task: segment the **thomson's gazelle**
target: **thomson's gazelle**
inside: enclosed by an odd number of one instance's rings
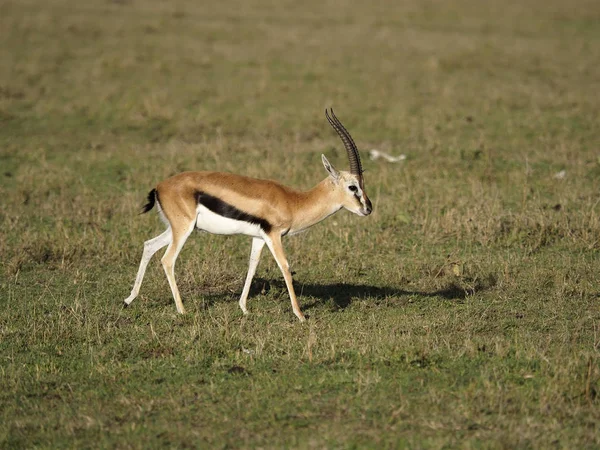
[[[143,209],[144,214],[157,204],[159,213],[168,226],[162,234],[144,243],[144,251],[131,295],[125,301],[125,306],[129,305],[138,295],[147,265],[152,256],[161,248],[169,245],[161,260],[179,313],[185,313],[175,279],[174,270],[175,261],[186,240],[194,229],[225,235],[242,234],[253,237],[248,271],[239,303],[243,313],[247,314],[246,303],[251,283],[265,242],[273,255],[284,277],[289,293],[294,313],[301,322],[305,319],[298,305],[287,260],[282,245],[282,236],[301,232],[343,208],[361,216],[368,216],[372,210],[372,204],[366,194],[360,157],[353,139],[332,111],[330,115],[326,110],[326,117],[343,142],[349,158],[350,172],[336,170],[322,154],[322,162],[329,176],[309,191],[301,192],[285,186],[275,181],[258,179],[228,173],[214,172],[184,172],[161,182],[148,195],[148,202]]]

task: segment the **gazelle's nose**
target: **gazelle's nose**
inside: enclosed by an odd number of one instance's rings
[[[371,199],[366,198],[366,208],[365,206],[364,211],[365,215],[367,215],[371,214],[372,210],[372,204],[370,200]]]

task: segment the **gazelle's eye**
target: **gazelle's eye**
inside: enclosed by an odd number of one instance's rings
[[[351,185],[347,187],[349,188],[348,189],[352,192],[356,193],[358,189],[355,185]]]

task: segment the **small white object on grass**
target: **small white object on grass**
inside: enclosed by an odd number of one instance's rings
[[[393,156],[389,154],[376,149],[373,149],[369,151],[370,159],[372,160],[383,159],[387,161],[388,162],[394,163],[402,161],[406,159],[406,155],[402,154],[398,156]]]
[[[553,178],[559,180],[564,179],[566,176],[566,170],[562,170],[554,174]]]

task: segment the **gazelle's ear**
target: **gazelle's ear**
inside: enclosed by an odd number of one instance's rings
[[[325,155],[322,154],[322,161],[325,168],[333,179],[337,181],[339,178],[340,174],[330,163],[325,156]]]

